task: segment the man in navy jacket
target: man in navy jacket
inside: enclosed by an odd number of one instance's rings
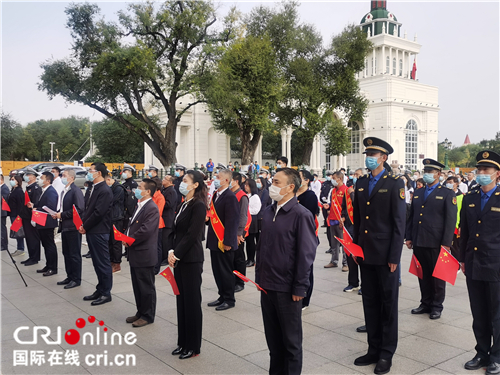
[[[276,203],[266,208],[263,214],[261,235],[257,246],[256,273],[256,281],[268,294],[261,293],[261,305],[267,345],[270,351],[270,374],[300,374],[302,367],[302,300],[307,294],[309,286],[309,273],[314,260],[318,243],[313,215],[297,201],[295,194],[301,185],[301,179],[299,173],[293,169],[284,167],[278,170],[273,180],[273,184],[270,188],[270,196]]]
[[[7,211],[1,210],[1,250],[8,250],[8,237],[6,224],[6,220],[8,215]],[[4,181],[4,176],[0,174],[1,184],[1,195],[3,199],[7,202],[10,190],[9,189],[5,184]]]
[[[93,163],[89,170],[86,179],[93,182],[92,189],[85,200],[86,207],[84,215],[82,219],[83,225],[79,228],[79,232],[86,235],[88,245],[92,261],[98,280],[96,291],[92,294],[83,298],[86,301],[92,301],[91,305],[100,305],[111,301],[112,275],[112,269],[111,265],[108,245],[111,228],[111,208],[113,197],[111,189],[104,180],[108,173],[105,164],[101,163]]]

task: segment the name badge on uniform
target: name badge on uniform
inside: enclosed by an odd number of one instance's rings
[[[359,188],[358,191],[364,191],[364,188]]]
[[[469,204],[469,207],[475,207],[475,204]]]
[[[498,212],[500,212],[500,208],[498,207],[491,207],[491,211]]]
[[[381,189],[377,192],[381,193],[385,193],[389,190],[385,189]]]
[[[444,196],[436,196],[436,199],[441,199],[442,201],[443,197]]]
[[[418,197],[419,196],[414,196],[413,199],[417,199]]]

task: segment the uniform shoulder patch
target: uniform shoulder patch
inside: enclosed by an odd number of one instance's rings
[[[405,189],[403,188],[401,188],[399,194],[400,198],[404,200],[405,198]]]
[[[452,198],[452,202],[455,206],[457,204],[457,200],[456,196]]]

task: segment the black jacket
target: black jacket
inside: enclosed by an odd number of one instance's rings
[[[237,235],[239,220],[239,214],[240,210],[238,201],[234,193],[228,188],[227,188],[216,201],[215,198],[220,194],[216,191],[211,201],[214,201],[214,207],[217,214],[225,229],[224,232],[224,238],[223,243],[227,246],[231,246],[231,250],[235,250],[238,248]],[[209,220],[208,225],[206,247],[212,251],[221,251],[218,246],[218,240]]]
[[[198,200],[199,201],[190,201],[177,218],[174,225],[174,233],[175,237],[174,242],[174,255],[184,263],[204,262],[204,253],[202,243],[204,239],[205,227],[206,207],[204,203]]]
[[[20,187],[16,187],[11,190],[7,200],[7,202],[11,210],[9,214],[12,219],[12,217],[14,218],[20,215],[21,209],[23,208],[24,204],[24,198],[25,196],[22,188]]]
[[[7,202],[8,205],[8,199],[10,190],[9,189],[5,183],[1,186],[1,194],[2,198]],[[1,210],[1,216],[4,217],[8,216],[9,214],[9,212],[7,211]]]
[[[369,196],[369,175],[364,175],[357,180],[353,203],[353,215],[354,223],[353,242],[361,246],[364,252],[364,263],[371,265],[399,264],[401,255],[405,231],[406,213],[406,205],[404,195],[404,181],[390,174],[384,170],[382,175]]]
[[[481,195],[480,190],[473,190],[465,195],[462,202],[460,227],[461,229],[459,262],[460,261],[465,263],[465,276],[474,280],[496,282],[500,281],[500,232],[499,228],[500,216],[500,188],[498,185],[486,204],[483,210],[481,210]]]
[[[33,184],[26,186],[26,190],[30,199],[30,200],[33,204],[37,203],[40,197],[41,193],[41,189],[39,185],[35,182]],[[20,216],[22,219],[31,220],[32,214],[32,209],[28,208],[28,206],[24,205],[24,197],[23,199],[23,206],[20,211]]]
[[[159,219],[160,217],[158,208],[151,198],[142,208],[134,218],[135,212],[132,216],[128,226],[125,230],[126,235],[135,239],[134,243],[128,249],[128,260],[131,267],[151,267],[156,265],[158,261],[157,245],[158,237]]]
[[[124,214],[125,208],[124,204],[125,194],[125,187],[116,181],[115,181],[113,185],[110,187],[113,195],[111,214],[112,220],[113,222],[121,220],[124,218]]]
[[[73,205],[75,206],[78,213],[82,218],[84,210],[84,197],[81,189],[77,187],[73,182],[67,192],[63,192],[62,202],[61,217],[61,226],[63,232],[70,231],[75,231],[79,229],[75,227],[73,220]]]
[[[57,211],[57,207],[59,198],[57,191],[50,184],[46,189],[44,193],[42,193],[37,203],[33,204],[37,211],[46,212],[42,207],[45,206],[54,211]],[[38,224],[36,226],[37,229],[44,229],[55,228],[58,224],[57,220],[52,218],[52,217],[49,213],[44,227]]]
[[[441,245],[447,246],[451,246],[457,219],[457,205],[456,194],[451,190],[445,187],[439,185],[430,193],[425,201],[424,196],[426,188],[417,189],[414,194],[406,227],[406,240],[412,241],[414,246],[432,248],[440,248]]]
[[[82,217],[83,227],[88,234],[109,234],[111,231],[111,207],[113,196],[111,189],[103,180],[101,183],[93,184],[92,191],[87,191],[84,216]]]
[[[175,190],[173,185],[166,188],[162,189],[162,193],[165,199],[165,203],[162,215],[164,222],[166,228],[172,228],[175,214],[175,211],[177,207],[177,194]]]

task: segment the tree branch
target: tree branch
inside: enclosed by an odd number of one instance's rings
[[[180,111],[176,118],[176,121],[179,122],[183,114],[191,107],[197,104],[201,103],[205,103],[207,101],[205,100],[198,100],[192,103],[189,103],[185,108]]]

